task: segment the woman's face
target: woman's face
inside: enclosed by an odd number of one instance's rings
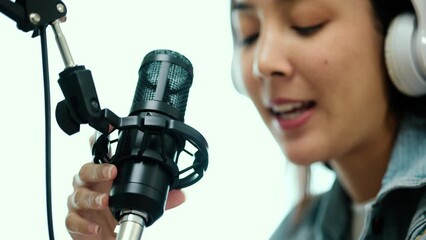
[[[235,41],[233,68],[235,81],[242,81],[249,95],[266,124],[290,160],[298,164],[309,164],[319,160],[341,159],[368,154],[385,135],[388,107],[385,84],[385,71],[382,54],[383,36],[378,32],[376,20],[369,0],[235,0],[232,4],[232,24]]]

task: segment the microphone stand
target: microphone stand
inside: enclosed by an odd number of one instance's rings
[[[9,0],[0,0],[0,11],[13,20],[17,23],[17,28],[25,32],[34,31],[33,37],[38,36],[38,32],[41,27],[46,26],[58,19],[64,18],[67,12],[67,8],[63,2],[59,0],[17,0],[13,2]]]
[[[97,130],[104,133],[108,132],[108,121],[103,118],[91,73],[82,66],[75,65],[65,38],[60,28],[59,24],[66,20],[67,9],[65,4],[59,0],[17,0],[13,2],[9,0],[0,0],[0,11],[17,23],[17,28],[25,32],[33,31],[32,37],[36,37],[40,35],[40,29],[45,27],[51,25],[54,31],[55,37],[66,68],[60,75],[59,83],[67,101],[59,103],[55,113],[60,126],[66,133],[70,135],[79,131],[79,124],[88,123]],[[72,104],[70,97],[77,97]]]

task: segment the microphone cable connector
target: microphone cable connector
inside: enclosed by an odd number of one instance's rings
[[[115,229],[116,236],[116,240],[140,240],[142,236],[143,230],[148,217],[146,213],[135,210],[126,209],[128,210],[122,210],[120,215],[121,217],[119,223]]]

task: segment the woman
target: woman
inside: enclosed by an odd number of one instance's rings
[[[391,20],[397,14],[412,7],[409,1],[349,0],[234,0],[232,4],[232,27],[234,42],[233,78],[240,91],[250,97],[264,121],[289,160],[305,169],[315,163],[324,163],[336,172],[337,179],[330,191],[318,196],[310,196],[308,192],[302,197],[299,205],[285,218],[271,239],[426,239],[426,192],[426,97],[411,98],[399,93],[392,85],[385,66],[383,51],[385,35]],[[74,239],[113,239],[113,230],[116,224],[107,207],[107,193],[116,174],[115,166],[85,164],[74,180],[75,191],[69,198],[69,214],[67,218],[67,226]],[[185,200],[181,191],[172,191],[169,196],[168,207],[177,206]]]
[[[246,91],[284,152],[291,161],[304,167],[319,161],[326,162],[336,173],[338,179],[329,192],[315,199],[304,198],[298,209],[286,219],[274,235],[274,239],[311,239],[315,236],[324,239],[357,239],[364,228],[361,239],[375,236],[384,239],[405,239],[406,234],[417,234],[408,231],[409,225],[416,221],[412,214],[426,205],[418,205],[425,192],[425,150],[410,158],[408,146],[402,146],[404,141],[411,142],[414,148],[425,148],[426,126],[425,116],[424,99],[409,99],[389,89],[390,81],[385,68],[383,51],[384,35],[391,16],[411,6],[409,1],[394,3],[387,2],[384,10],[384,4],[368,0],[344,1],[331,1],[253,1],[235,1],[232,20],[235,40],[235,55],[237,78],[241,78]],[[408,107],[417,108],[424,115],[420,117],[408,112]],[[370,204],[374,204],[364,226],[364,216]],[[392,213],[399,206],[404,213]],[[412,179],[416,184],[403,183]],[[422,131],[408,137],[413,131]],[[420,232],[426,228],[423,222]],[[422,166],[422,170],[413,169]]]

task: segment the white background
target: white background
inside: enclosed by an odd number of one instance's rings
[[[96,0],[86,1],[64,1],[68,8],[68,20],[61,25],[76,63],[85,66],[92,72],[102,108],[109,108],[120,116],[127,116],[137,81],[137,71],[144,56],[152,50],[163,48],[174,50],[184,55],[192,62],[194,69],[194,81],[191,89],[186,113],[185,122],[202,133],[209,143],[210,164],[204,178],[196,184],[186,189],[187,201],[181,207],[168,211],[155,223],[144,231],[142,239],[253,239],[266,239],[289,210],[296,199],[294,166],[288,164],[247,98],[238,94],[233,88],[230,76],[232,42],[229,21],[229,1],[170,0],[113,2]],[[0,219],[1,239],[48,239],[45,200],[44,108],[40,43],[40,38],[31,38],[31,33],[25,33],[17,29],[13,21],[1,13],[0,18],[0,101],[2,133],[0,182],[1,186],[0,205],[3,211]],[[72,177],[84,163],[91,161],[88,139],[94,130],[83,124],[79,133],[69,136],[59,129],[54,116],[55,105],[64,98],[57,83],[58,73],[65,69],[50,27],[48,30],[52,116],[52,166],[54,226],[56,239],[70,239],[63,222],[67,213],[66,200],[71,191]],[[333,177],[330,173],[319,168],[314,180],[314,191],[321,191],[327,188]]]

